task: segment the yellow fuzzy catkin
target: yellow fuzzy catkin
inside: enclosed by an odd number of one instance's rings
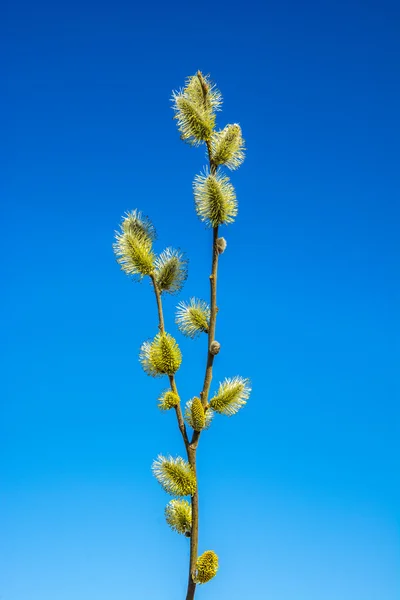
[[[209,328],[210,310],[209,305],[204,301],[192,297],[188,303],[182,301],[178,304],[175,321],[180,331],[187,337],[194,338],[204,332],[207,333]]]
[[[134,209],[134,210],[126,213],[121,224],[121,230],[125,233],[132,235],[137,238],[146,239],[151,244],[156,238],[156,231],[152,223],[148,217],[143,215],[138,209]]]
[[[230,416],[237,413],[246,403],[251,391],[249,380],[236,375],[234,378],[226,378],[220,385],[217,393],[210,401],[211,408],[218,413]]]
[[[218,557],[216,553],[212,551],[205,551],[197,560],[196,567],[195,582],[201,584],[207,583],[209,581],[215,576],[218,570]]]
[[[203,406],[199,397],[194,397],[191,406],[191,418],[193,425],[193,429],[199,432],[204,428],[205,424],[205,414]]]
[[[168,248],[155,259],[154,267],[155,266],[154,272],[157,284],[161,292],[166,292],[172,294],[177,293],[182,287],[187,277],[187,261],[182,253],[171,248]]]
[[[170,456],[166,457],[159,455],[157,459],[153,462],[152,469],[154,475],[167,493],[176,496],[185,496],[194,494],[197,486],[195,474],[190,464],[181,457],[174,458]]]
[[[245,148],[241,128],[238,124],[228,124],[222,131],[214,133],[211,140],[212,146],[212,157],[215,165],[223,165],[232,170],[236,169],[241,165],[244,160],[244,150]]]
[[[155,377],[166,374],[173,375],[179,368],[181,364],[182,358],[181,352],[175,339],[169,333],[158,333],[152,342],[147,341],[143,343],[140,352],[139,357],[142,367],[147,374]]]
[[[216,227],[223,224],[229,224],[233,222],[238,212],[238,207],[235,190],[228,177],[218,173],[216,175],[206,172],[203,174],[196,175],[193,186],[196,211],[199,218],[211,227]]]
[[[175,118],[177,121],[182,140],[187,141],[193,145],[197,145],[203,141],[210,138],[215,122],[215,118],[200,108],[194,105],[189,99],[184,96],[175,96],[175,103],[176,113]]]
[[[180,534],[186,535],[188,537],[190,536],[192,521],[192,511],[190,503],[184,499],[172,499],[167,505],[165,509],[165,515],[168,525],[175,531]]]
[[[195,75],[188,77],[183,93],[194,105],[208,112],[219,110],[222,103],[222,97],[220,92],[211,81],[208,75],[203,75],[199,70]]]
[[[120,226],[120,231],[116,232],[115,241],[113,248],[118,262],[125,273],[140,280],[144,275],[149,275],[153,272],[154,266],[155,256],[152,250],[152,243],[156,236],[155,230],[151,222],[148,218],[143,216],[141,212],[135,209],[135,210],[126,214]]]
[[[170,390],[165,390],[159,398],[158,408],[163,411],[168,410],[176,406],[180,401],[179,395]]]
[[[201,425],[202,425],[201,429],[208,429],[212,421],[214,415],[214,411],[209,407],[205,411],[202,405],[204,417],[204,422],[201,417],[200,409],[198,407],[198,414],[200,415],[200,419],[195,423],[193,419],[193,412],[192,407],[194,402],[199,400],[199,398],[193,398],[186,403],[185,408],[184,414],[184,418],[187,424],[195,430],[200,431],[200,429],[195,429]]]
[[[189,77],[184,88],[178,92],[174,92],[172,97],[175,116],[182,139],[192,145],[198,145],[207,140],[210,140],[215,126],[215,112],[219,107],[221,103],[221,97],[220,93],[211,83],[208,77],[204,77],[200,71],[193,76]]]

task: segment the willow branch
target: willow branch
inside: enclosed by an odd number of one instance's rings
[[[177,415],[178,426],[182,435],[184,442],[187,453],[188,451],[189,443],[189,439],[187,433],[186,426],[183,417],[181,407],[179,402],[175,407],[176,417]],[[169,378],[171,390],[179,396],[176,384],[174,375],[170,375]]]
[[[212,372],[214,359],[214,355],[210,352],[211,344],[215,340],[216,318],[218,310],[217,305],[217,280],[218,260],[219,254],[217,246],[218,232],[218,226],[213,229],[212,256],[212,262],[210,280],[210,323],[208,333],[208,347],[206,371],[202,390],[200,396],[203,406],[206,407],[208,400],[209,391],[212,379]],[[192,515],[192,525],[190,541],[190,560],[188,586],[186,600],[193,600],[195,595],[196,585],[194,578],[198,553],[199,504],[198,491],[198,485],[196,491],[191,499]],[[188,447],[188,459],[196,475],[196,455],[200,432],[194,431],[192,438]],[[206,141],[207,146],[210,166],[210,172],[214,175],[217,169],[212,160],[212,151],[210,141]]]
[[[150,276],[153,286],[157,303],[158,316],[159,324],[159,329],[160,333],[165,333],[165,329],[161,296],[161,294],[155,278],[154,274],[151,274]],[[188,450],[189,441],[186,428],[181,409],[179,402],[175,407],[178,425],[180,431],[185,445],[186,450]],[[169,379],[171,390],[179,396],[175,379],[174,375],[169,375]]]
[[[190,549],[190,561],[189,576],[187,596],[187,600],[193,600],[195,592],[196,585],[193,580],[194,571],[197,558],[198,530],[198,522],[197,518],[198,512],[198,497],[196,492],[192,498],[192,512],[195,516],[192,519],[192,523]],[[181,433],[185,446],[189,462],[192,467],[196,476],[196,462],[195,451],[191,450],[188,436],[181,409],[180,402],[175,407],[176,415],[179,429]],[[150,275],[152,282],[154,291],[156,296],[160,333],[164,333],[165,329],[161,296],[154,274]],[[169,379],[171,390],[179,396],[174,375],[169,375]]]

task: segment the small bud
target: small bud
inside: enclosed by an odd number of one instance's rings
[[[216,245],[218,253],[221,254],[224,252],[227,246],[227,243],[225,239],[226,238],[220,237],[217,240]]]
[[[216,355],[220,352],[221,345],[220,344],[218,341],[214,340],[215,341],[211,342],[210,349],[210,353],[215,356]]]

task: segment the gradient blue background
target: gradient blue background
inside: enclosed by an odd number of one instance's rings
[[[138,207],[151,217],[159,230],[158,251],[171,244],[184,249],[190,257],[190,275],[181,297],[207,296],[211,236],[194,215],[191,181],[205,163],[204,152],[182,144],[171,116],[170,93],[199,68],[212,74],[226,98],[219,124],[240,121],[249,148],[244,166],[232,176],[241,206],[237,222],[225,230],[229,248],[221,260],[218,329],[222,351],[216,362],[215,381],[237,374],[251,377],[254,391],[246,408],[234,419],[219,418],[201,441],[199,456],[201,519],[200,550],[215,549],[220,556],[220,574],[197,595],[206,600],[398,600],[400,596],[399,539],[399,268],[400,8],[396,2],[372,0],[343,2],[321,1],[227,4],[98,2],[9,1],[2,27],[3,82],[1,117],[6,138],[1,151],[3,344],[1,350],[1,600],[177,600],[184,597],[189,543],[164,525],[163,510],[167,498],[149,473],[152,460],[160,452],[183,453],[173,415],[157,412],[156,399],[165,382],[146,378],[136,358],[141,342],[156,333],[155,303],[148,284],[135,285],[117,268],[111,248],[113,233],[124,211]],[[203,377],[205,342],[180,339],[185,359],[177,380],[184,399],[198,392]],[[167,325],[174,334],[173,311],[177,298],[165,299]]]

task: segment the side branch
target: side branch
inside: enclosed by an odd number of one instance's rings
[[[154,274],[150,275],[157,302],[158,315],[159,323],[159,329],[160,333],[164,333],[165,331],[161,294],[156,281]],[[175,408],[178,424],[179,429],[181,433],[185,446],[186,450],[188,450],[189,441],[186,428],[183,417],[181,408],[179,403]],[[174,375],[170,375],[169,378],[171,390],[179,396],[176,384]]]
[[[193,579],[193,575],[195,566],[195,562],[197,558],[198,522],[198,497],[197,490],[192,498],[192,511],[194,514],[192,521],[192,527],[190,545],[191,543],[191,555],[187,599],[193,600],[196,586]],[[195,453],[190,447],[190,442],[188,437],[185,423],[183,417],[180,402],[175,407],[175,409],[178,425],[185,447],[188,459],[196,475],[196,462]],[[150,275],[156,297],[159,323],[159,332],[164,334],[165,330],[161,294],[153,273]],[[174,374],[169,376],[170,387],[173,392],[179,396]]]
[[[189,441],[188,437],[185,423],[183,417],[181,407],[179,402],[175,407],[176,414],[179,428],[183,438],[186,450],[188,452]],[[179,396],[175,380],[174,375],[170,375],[169,378],[171,390]]]

